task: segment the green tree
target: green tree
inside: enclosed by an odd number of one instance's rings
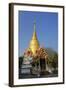
[[[58,54],[56,53],[53,54],[48,56],[47,62],[48,66],[54,68],[55,70],[58,66]]]
[[[52,66],[54,69],[58,68],[58,54],[56,53],[55,52],[52,63]]]

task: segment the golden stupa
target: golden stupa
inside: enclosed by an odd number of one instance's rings
[[[47,58],[48,56],[44,48],[42,47],[40,47],[39,41],[38,41],[36,33],[36,23],[34,21],[34,30],[31,41],[30,40],[29,46],[25,51],[24,55],[29,56],[36,56],[36,55],[41,58]]]
[[[34,30],[32,38],[30,42],[29,47],[33,54],[34,56],[36,52],[36,51],[40,46],[37,38],[36,31],[36,23],[34,21]]]

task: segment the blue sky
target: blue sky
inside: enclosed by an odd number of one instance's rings
[[[46,12],[39,12],[25,11],[19,11],[19,56],[21,56],[24,52],[25,49],[29,47],[30,40],[31,40],[34,29],[34,20],[36,23],[36,31],[39,43],[40,43],[40,46],[47,48],[51,48],[57,52],[58,52],[58,13]]]

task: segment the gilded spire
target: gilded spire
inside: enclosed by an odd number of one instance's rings
[[[29,48],[30,48],[33,53],[34,54],[35,54],[37,49],[39,48],[39,44],[36,33],[36,23],[34,21],[34,30],[32,38],[30,42]]]
[[[34,20],[34,33],[36,30],[36,22]]]
[[[34,30],[32,39],[37,39],[36,30],[36,22],[34,22]]]

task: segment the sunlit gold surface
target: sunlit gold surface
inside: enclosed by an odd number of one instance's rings
[[[39,44],[36,33],[36,24],[34,22],[34,32],[31,40],[30,43],[29,47],[34,55],[35,55],[36,51],[39,47]]]

